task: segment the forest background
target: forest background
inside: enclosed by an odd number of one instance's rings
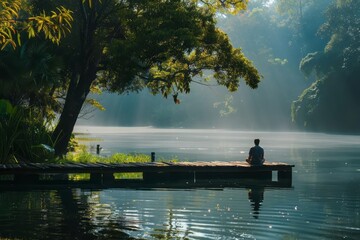
[[[279,1],[268,1],[257,0],[249,2],[248,9],[236,15],[218,15],[218,26],[228,34],[234,46],[239,47],[254,64],[264,78],[258,89],[254,90],[241,86],[236,93],[229,93],[226,89],[210,84],[206,87],[193,82],[190,95],[180,95],[181,104],[174,106],[172,99],[166,101],[160,96],[154,96],[146,91],[137,94],[121,95],[104,94],[94,97],[99,100],[107,111],[89,114],[79,123],[91,125],[153,126],[162,127],[209,128],[233,128],[245,130],[303,130],[342,133],[360,133],[360,109],[358,93],[360,89],[359,69],[360,47],[359,3],[355,1],[303,0]]]
[[[199,5],[183,4],[187,1],[125,1],[129,13],[118,7],[118,15],[105,14],[112,1],[79,1],[81,8],[73,16],[56,1],[32,1],[29,9],[21,9],[19,0],[2,2],[1,16],[16,14],[6,3],[19,3],[19,17],[25,10],[39,13],[37,17],[30,16],[23,27],[24,31],[15,38],[6,38],[18,29],[11,29],[12,21],[2,21],[0,63],[1,134],[3,140],[0,155],[9,162],[42,157],[43,143],[55,147],[58,155],[66,153],[75,123],[82,124],[171,127],[202,128],[233,128],[247,130],[305,130],[355,134],[360,132],[359,78],[360,48],[360,2],[355,0],[277,0],[225,1],[229,5],[219,4],[223,1],[191,1],[211,4],[199,11]],[[163,22],[166,16],[176,16],[177,25],[155,25]],[[147,13],[136,18],[132,14],[141,7]],[[127,25],[122,29],[112,28],[124,18]],[[64,0],[65,7],[77,9],[74,2]],[[243,78],[250,88],[241,85],[238,78]],[[53,15],[45,16],[44,7]],[[194,55],[188,49],[196,49]],[[136,19],[131,22],[125,19]],[[159,26],[165,28],[158,31]],[[146,46],[139,50],[138,46]]]

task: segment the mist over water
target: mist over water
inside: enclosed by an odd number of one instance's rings
[[[98,141],[92,142],[80,142],[90,147],[96,144],[101,144],[103,148],[102,154],[107,155],[118,152],[133,153],[149,153],[154,151],[161,157],[170,156],[169,154],[187,159],[191,161],[197,161],[196,155],[201,154],[202,158],[205,156],[213,160],[226,158],[230,160],[244,160],[247,156],[249,148],[253,146],[253,139],[258,138],[261,140],[260,144],[266,148],[266,158],[272,161],[278,161],[289,162],[292,155],[278,155],[278,151],[289,151],[289,154],[293,154],[293,148],[300,149],[316,150],[329,149],[332,151],[349,149],[360,147],[359,135],[335,135],[322,133],[296,132],[247,131],[220,129],[172,129],[148,127],[111,127],[89,126],[80,125],[75,128],[75,133],[85,133],[91,138],[98,139]]]
[[[245,159],[255,137],[261,139],[260,145],[264,148],[267,161],[278,161],[294,164],[292,188],[254,186],[244,186],[228,188],[190,189],[121,189],[92,190],[80,189],[55,190],[3,191],[0,195],[0,237],[22,239],[188,239],[346,239],[357,240],[360,236],[360,136],[353,136],[295,132],[273,132],[239,131],[212,129],[160,129],[149,127],[102,127],[78,126],[75,131],[95,140],[83,143],[90,147],[99,144],[104,148],[100,155],[110,155],[117,152],[150,154],[151,151],[156,151],[157,161],[178,155],[179,160],[198,161],[231,161]],[[20,221],[26,228],[17,228]]]
[[[115,208],[125,213],[131,205],[130,217],[136,217],[139,222],[139,232],[131,232],[132,236],[150,238],[155,233],[173,234],[192,239],[311,239],[357,239],[360,235],[360,157],[360,136],[337,135],[318,133],[292,132],[268,132],[209,129],[158,129],[149,127],[137,128],[109,127],[87,127],[83,126],[76,129],[81,132],[88,132],[92,136],[103,139],[104,155],[117,151],[149,153],[154,150],[159,161],[176,155],[180,160],[197,161],[238,161],[246,158],[254,138],[260,138],[260,145],[264,148],[267,161],[295,164],[293,171],[293,188],[289,189],[254,188],[246,189],[231,189],[183,191],[138,192],[106,191],[102,194],[111,199],[107,204],[115,204]],[[128,203],[127,207],[120,207],[124,202]],[[126,199],[121,202],[115,199]],[[140,193],[143,199],[138,199]],[[131,203],[131,199],[137,199]]]

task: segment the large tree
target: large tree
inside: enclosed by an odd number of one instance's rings
[[[60,0],[62,1],[36,0],[34,6],[40,11],[51,9],[60,4],[74,12],[74,20],[71,35],[62,41],[55,54],[64,58],[65,66],[61,69],[62,82],[67,83],[66,96],[59,120],[53,135],[56,153],[60,155],[66,153],[69,140],[82,107],[92,87],[96,86],[109,91],[120,93],[140,90],[148,86],[154,94],[160,93],[166,97],[171,95],[177,103],[177,94],[182,92],[186,93],[190,92],[190,84],[196,76],[207,80],[210,72],[217,83],[226,87],[231,91],[237,90],[242,77],[251,88],[256,88],[260,80],[260,75],[252,64],[242,53],[240,49],[233,48],[226,34],[216,27],[216,11],[228,11],[235,12],[245,8],[247,1],[183,0],[146,0],[119,1],[115,0],[89,1]]]

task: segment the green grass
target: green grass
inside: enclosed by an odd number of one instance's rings
[[[85,151],[80,152],[68,153],[66,157],[62,160],[60,161],[64,162],[93,163],[99,162],[100,163],[130,163],[137,162],[135,163],[148,162],[152,161],[150,155],[140,154],[132,154],[116,153],[108,157],[105,157],[93,154]]]
[[[67,154],[65,158],[59,160],[59,163],[143,163],[151,161],[151,156],[144,154],[134,154],[116,153],[108,157],[101,156],[99,155],[95,155],[86,151],[86,147],[82,147],[76,152],[71,152]],[[133,173],[115,173],[114,175],[115,179],[142,179],[142,173],[135,172]],[[73,174],[70,176],[72,180],[88,180],[89,176],[82,174]],[[157,159],[160,161],[176,162],[178,161],[177,157],[169,160],[163,159]]]
[[[93,163],[139,163],[150,162],[152,158],[148,155],[142,154],[131,154],[117,153],[112,155],[108,157],[104,157],[92,154],[88,152],[83,150],[83,151],[71,153],[68,153],[65,159],[62,160],[63,162]],[[142,179],[142,173],[116,173],[114,175],[115,179]],[[82,174],[74,174],[69,177],[73,180],[88,180],[89,176]]]

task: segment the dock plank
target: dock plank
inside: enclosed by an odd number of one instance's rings
[[[209,162],[199,161],[197,162],[159,162],[137,163],[120,163],[114,164],[97,162],[99,163],[76,163],[54,164],[29,163],[23,164],[0,164],[0,174],[29,174],[36,173],[34,174],[53,173],[105,173],[128,172],[150,172],[155,173],[160,171],[175,172],[192,172],[190,171],[208,173],[224,172],[222,173],[231,172],[253,172],[276,171],[283,171],[287,172],[291,170],[294,165],[278,162],[267,162],[262,166],[251,166],[247,163],[243,161],[235,161],[229,162],[217,161]]]

